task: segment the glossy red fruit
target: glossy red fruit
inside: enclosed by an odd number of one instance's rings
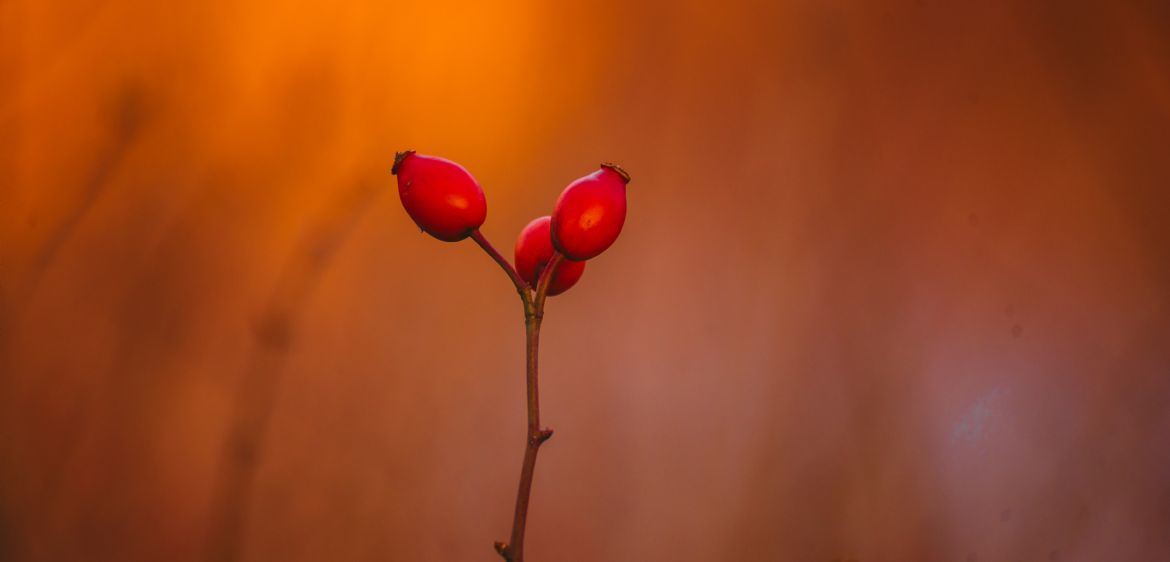
[[[626,215],[626,187],[631,177],[617,165],[606,163],[597,171],[574,181],[565,189],[557,200],[551,222],[553,244],[557,250],[571,260],[584,261],[598,255],[611,246],[621,232]]]
[[[397,153],[392,171],[397,177],[399,192],[403,205],[410,216],[421,229],[442,241],[453,242],[464,239],[481,226],[486,219],[486,201],[482,188],[466,169],[454,162],[442,158],[417,154],[413,150]]]
[[[553,256],[554,250],[551,239],[551,217],[545,216],[531,221],[521,232],[517,240],[515,250],[515,262],[517,273],[535,289],[540,276],[548,262]],[[571,288],[581,277],[585,268],[585,262],[564,260],[557,267],[549,284],[548,295],[557,295]]]

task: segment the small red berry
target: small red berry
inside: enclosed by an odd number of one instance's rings
[[[521,232],[515,245],[515,265],[520,276],[535,288],[542,272],[554,253],[550,231],[551,219],[548,215],[532,220]],[[549,284],[547,295],[557,295],[569,289],[580,279],[586,264],[582,261],[563,260],[557,267]]]
[[[631,177],[617,165],[606,163],[597,171],[574,181],[564,190],[557,200],[551,222],[552,238],[555,248],[571,260],[582,261],[595,257],[611,246],[620,233],[626,216],[626,187]]]
[[[408,214],[421,229],[442,241],[453,242],[464,239],[481,226],[486,219],[486,200],[482,189],[469,172],[459,164],[442,158],[417,154],[411,150],[397,153],[392,171],[397,177],[400,198]]]

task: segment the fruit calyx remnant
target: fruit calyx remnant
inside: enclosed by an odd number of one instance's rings
[[[395,156],[394,163],[391,172],[393,175],[397,175],[400,166],[405,159],[409,156],[417,152],[413,150],[404,150],[406,151],[397,152]]]
[[[631,175],[618,165],[614,163],[610,162],[604,162],[600,164],[600,167],[612,170],[622,177],[622,178],[627,185],[631,180]]]

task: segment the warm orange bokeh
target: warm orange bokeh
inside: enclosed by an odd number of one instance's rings
[[[523,333],[519,302],[505,277],[472,243],[444,244],[419,234],[400,206],[389,171],[395,150],[411,148],[457,160],[488,190],[487,234],[507,255],[522,225],[549,211],[562,186],[608,159],[633,173],[626,232],[571,291],[550,301],[542,345],[544,419],[558,434],[540,454],[527,548],[531,561],[1073,561],[1170,559],[1170,12],[1157,2],[982,2],[820,3],[323,2],[291,9],[286,2],[8,0],[0,12],[0,560],[203,561],[217,468],[240,397],[272,383],[271,408],[241,541],[244,559],[260,561],[493,560],[492,543],[508,534],[524,432]]]

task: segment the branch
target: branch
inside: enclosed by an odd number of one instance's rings
[[[539,278],[534,300],[525,300],[526,329],[527,387],[527,407],[528,419],[525,451],[517,497],[510,543],[495,542],[495,550],[508,562],[524,562],[524,540],[528,509],[538,450],[553,434],[552,429],[540,429],[538,378],[538,361],[539,333],[542,321],[544,303],[552,276],[563,259],[562,255],[554,252]]]
[[[529,286],[519,275],[511,263],[498,252],[480,231],[477,229],[471,232],[471,238],[503,269],[515,286],[517,291],[527,306],[528,303],[528,294]]]
[[[565,258],[562,254],[554,250],[553,255],[547,263],[538,280],[534,302],[534,307],[536,314],[542,316],[544,304],[549,286],[555,270]]]

